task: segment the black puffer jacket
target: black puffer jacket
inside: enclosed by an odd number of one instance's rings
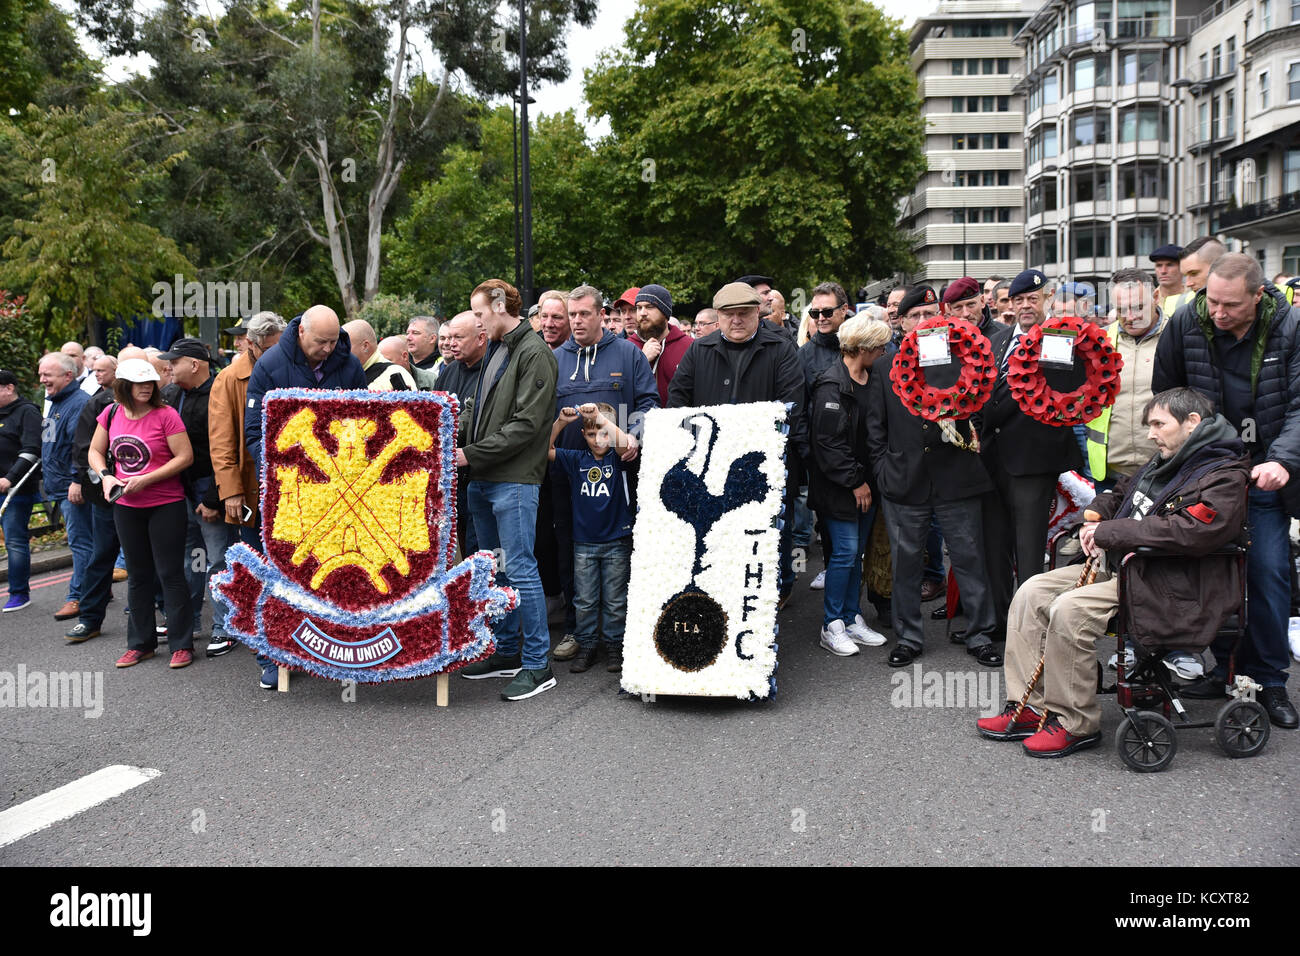
[[[799,350],[799,358],[804,371],[806,386],[810,396],[821,373],[836,363],[842,364],[837,333],[815,332]]]
[[[867,447],[866,422],[867,408],[858,402],[854,383],[842,359],[827,367],[816,379],[808,406],[807,424],[812,453],[808,465],[809,501],[818,514],[840,520],[852,521],[861,516],[852,490],[865,483],[871,485],[874,499],[875,491]]]
[[[1273,308],[1266,311],[1263,298],[1257,310],[1256,341],[1252,358],[1252,376],[1254,384],[1257,463],[1262,460],[1279,462],[1290,472],[1290,479],[1281,492],[1288,514],[1300,517],[1300,310],[1287,302],[1283,293],[1270,283],[1264,284],[1264,295],[1272,300]],[[1176,311],[1157,349],[1152,382],[1153,394],[1181,385],[1194,388],[1215,403],[1216,411],[1223,407],[1223,383],[1221,370],[1211,350],[1214,330],[1203,290]]]

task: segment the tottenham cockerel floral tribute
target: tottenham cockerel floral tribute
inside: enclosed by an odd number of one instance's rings
[[[785,405],[773,402],[701,408],[652,410],[646,415],[638,513],[633,542],[622,685],[627,692],[769,699],[775,691],[780,515],[785,479]]]

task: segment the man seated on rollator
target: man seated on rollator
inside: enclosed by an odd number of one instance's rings
[[[1143,409],[1143,421],[1158,453],[1139,471],[1093,501],[1085,513],[1079,541],[1090,562],[1083,576],[1078,566],[1058,568],[1032,577],[1016,592],[1010,608],[1004,670],[1009,700],[1002,714],[977,721],[980,735],[995,740],[1023,740],[1027,755],[1043,758],[1062,757],[1100,742],[1101,705],[1098,700],[1096,644],[1118,609],[1117,567],[1126,554],[1140,547],[1196,558],[1243,539],[1251,461],[1234,429],[1198,391],[1179,387],[1156,394]],[[1194,561],[1155,561],[1132,567],[1126,600],[1136,639],[1149,651],[1208,648],[1224,618],[1239,610],[1240,586],[1222,575],[1222,564]],[[1028,703],[1017,717],[1018,704],[1028,689]]]

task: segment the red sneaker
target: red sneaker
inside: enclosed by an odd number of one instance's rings
[[[123,654],[116,662],[116,667],[121,668],[131,667],[140,662],[156,656],[154,651],[142,652],[134,649],[130,649]]]
[[[1082,736],[1077,736],[1066,732],[1055,715],[1050,713],[1042,729],[1024,741],[1023,747],[1027,755],[1038,758],[1056,758],[1065,756],[1079,750],[1097,745],[1101,739],[1100,732]]]
[[[1031,736],[1036,732],[1042,715],[1029,706],[1025,707],[1017,721],[1012,726],[1012,718],[1019,703],[1008,700],[1003,711],[997,716],[979,719],[977,723],[978,732],[985,738],[995,740],[1022,740]]]
[[[191,665],[194,659],[192,651],[182,649],[174,652],[171,657],[169,666],[174,669],[182,668]]]

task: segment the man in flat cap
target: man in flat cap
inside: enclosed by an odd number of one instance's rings
[[[999,494],[985,498],[984,525],[988,572],[1000,634],[1005,635],[1007,614],[1014,591],[1012,570],[1020,583],[1043,571],[1050,511],[1060,473],[1084,468],[1082,454],[1073,429],[1043,424],[1025,414],[1011,395],[1007,382],[1008,359],[1031,329],[1045,320],[1053,289],[1044,274],[1031,268],[1015,276],[1009,290],[1017,322],[1005,349],[998,355],[999,373],[992,395],[983,410],[981,429],[984,462]],[[1043,369],[1049,387],[1069,391],[1079,386],[1085,373],[1081,363],[1069,369]]]
[[[984,536],[980,497],[994,488],[979,455],[978,416],[942,425],[915,414],[897,397],[889,377],[894,356],[887,354],[873,364],[868,382],[867,445],[880,494],[891,547],[893,578],[891,618],[897,641],[887,660],[890,667],[905,667],[922,654],[924,633],[921,609],[922,550],[935,516],[948,538],[949,552],[968,622],[965,638],[967,651],[986,667],[1002,666],[1002,653],[994,643],[996,621],[980,544]],[[908,290],[898,306],[905,336],[925,319],[939,314],[940,300],[930,287],[922,285]],[[935,387],[951,387],[961,370],[956,363],[926,367],[927,380]]]
[[[1166,318],[1172,315],[1177,308],[1186,301],[1184,294],[1184,285],[1179,263],[1183,253],[1182,247],[1176,244],[1167,244],[1159,247],[1149,254],[1156,280],[1155,307]]]
[[[763,299],[746,283],[734,282],[723,286],[713,298],[713,307],[720,315],[718,330],[696,340],[682,358],[668,391],[666,407],[672,408],[773,401],[790,404],[787,461],[793,460],[791,447],[803,455],[807,454],[806,426],[803,413],[805,385],[802,367],[795,346],[781,333],[761,325],[759,313]],[[790,559],[792,522],[786,520],[781,535],[781,571],[780,592],[784,601],[794,583]],[[787,514],[792,515],[798,483],[788,481],[785,495]]]

